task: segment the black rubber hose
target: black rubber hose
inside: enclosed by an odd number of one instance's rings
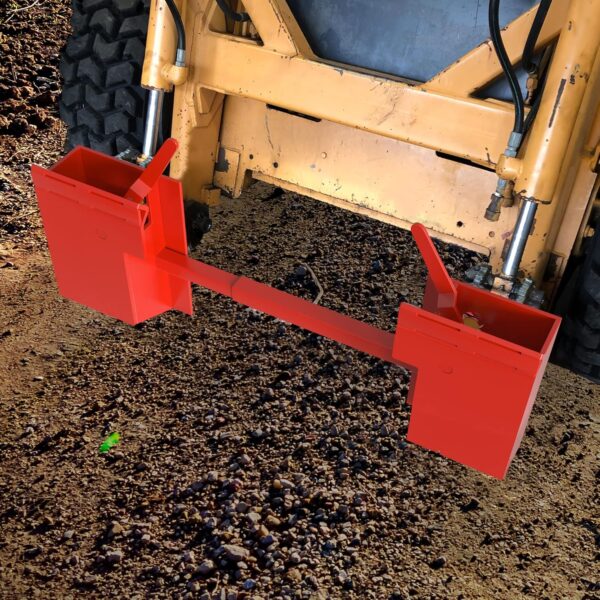
[[[489,5],[489,24],[490,34],[495,51],[502,67],[503,71],[509,82],[515,108],[515,115],[513,131],[519,133],[523,133],[524,121],[524,101],[517,76],[506,52],[501,36],[499,21],[499,0],[490,0]]]
[[[534,74],[537,69],[537,64],[533,60],[533,56],[536,44],[543,25],[552,1],[553,0],[541,0],[539,5],[531,28],[524,47],[522,58],[522,62],[523,66],[529,74]]]
[[[237,12],[232,9],[227,0],[216,0],[219,7],[226,16],[231,19],[238,22],[244,22],[250,19],[248,13],[244,12]]]
[[[524,125],[524,129],[523,133],[527,133],[531,126],[537,114],[541,100],[542,92],[544,90],[539,90],[537,95],[525,120]]]
[[[176,28],[177,34],[177,47],[178,53],[185,53],[186,45],[185,29],[178,9],[174,1],[175,0],[165,0],[168,7],[172,15],[174,23]]]
[[[540,76],[537,90],[535,92],[535,98],[524,123],[524,133],[527,133],[531,126],[537,114],[545,87],[547,79],[547,69],[553,53],[553,47],[547,47],[542,55],[540,64],[537,68],[541,68]]]

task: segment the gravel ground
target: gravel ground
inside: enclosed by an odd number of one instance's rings
[[[195,316],[169,313],[132,328],[60,298],[55,286],[29,177],[30,162],[50,165],[61,153],[65,137],[53,104],[35,103],[40,94],[55,96],[57,55],[68,29],[65,2],[47,1],[25,11],[0,13],[0,44],[8,59],[1,65],[0,156],[0,451],[0,598],[101,596],[216,599],[585,598],[599,598],[600,523],[597,493],[600,419],[597,387],[557,367],[549,366],[523,443],[505,482],[496,481],[404,442],[409,411],[405,403],[409,380],[407,372],[247,309],[208,291],[194,288]],[[399,301],[421,302],[425,269],[407,233],[262,184],[255,184],[238,201],[226,200],[213,213],[214,227],[196,253],[206,261],[311,299],[318,291],[304,265],[309,265],[325,289],[322,304],[392,331]],[[439,244],[445,263],[457,278],[478,258],[470,252]],[[98,455],[98,445],[112,431],[121,432],[122,442],[107,455]]]

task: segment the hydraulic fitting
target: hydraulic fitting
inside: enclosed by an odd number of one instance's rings
[[[503,196],[496,191],[491,195],[490,202],[485,212],[485,218],[489,221],[495,222],[499,220],[502,205],[503,201]],[[499,180],[499,184],[503,180]]]
[[[535,92],[538,87],[539,82],[539,78],[537,70],[530,74],[527,79],[526,84],[527,95],[525,101],[526,104],[531,105]]]
[[[506,178],[501,176],[498,180],[496,190],[491,196],[490,203],[485,212],[485,218],[490,221],[498,221],[499,219],[502,206],[507,204],[505,201],[508,193],[513,193],[509,185],[510,178]],[[523,137],[523,133],[512,131],[507,146],[502,156],[503,160],[498,161],[499,165],[504,165],[506,161],[516,158]]]

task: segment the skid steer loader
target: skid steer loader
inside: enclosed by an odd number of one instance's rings
[[[33,176],[59,288],[64,296],[133,324],[172,308],[191,313],[191,282],[227,295],[240,302],[411,370],[409,440],[496,477],[503,478],[517,449],[557,334],[556,360],[591,379],[600,381],[600,233],[595,232],[598,208],[600,137],[600,0],[369,0],[73,0],[73,32],[62,55],[63,90],[59,109],[68,129],[68,155],[48,170],[33,166]],[[188,257],[188,250],[210,227],[209,210],[223,192],[236,198],[254,180],[260,180],[402,227],[411,229],[429,271],[423,308],[401,303],[394,335],[243,277],[239,277]],[[427,233],[481,253],[488,259],[470,270],[466,283],[449,277]]]

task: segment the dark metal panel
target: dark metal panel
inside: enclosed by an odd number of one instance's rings
[[[374,70],[418,81],[426,81],[488,38],[488,0],[288,0],[289,5],[315,53],[325,59]],[[537,0],[501,0],[501,22],[503,26],[537,4]],[[495,89],[496,96],[505,96],[501,89]]]

